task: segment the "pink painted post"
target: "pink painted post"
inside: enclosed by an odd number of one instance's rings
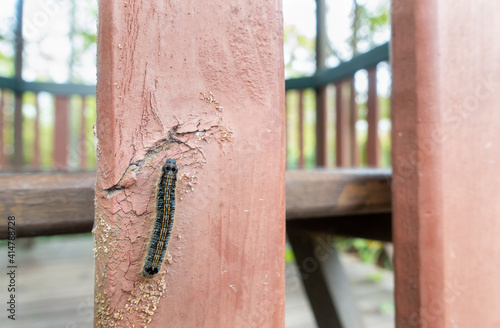
[[[140,3],[111,0],[100,2],[98,41],[96,221],[94,230],[96,245],[95,327],[102,327],[226,327],[284,327],[284,296],[285,197],[284,190],[285,156],[284,83],[282,45],[282,17],[280,1],[235,1],[202,4],[198,1],[167,2],[156,0]],[[178,166],[174,225],[164,262],[159,273],[151,280],[141,275],[150,243],[156,212],[158,183],[162,168],[168,158],[175,159]]]
[[[394,0],[392,20],[393,110],[393,216],[395,251],[396,295],[396,315],[397,327],[445,328],[460,327],[498,327],[500,323],[500,281],[497,276],[500,259],[500,175],[498,171],[500,159],[499,127],[500,123],[500,41],[498,37],[500,1],[478,1],[472,6],[470,1],[434,0],[406,1]],[[467,22],[468,29],[461,22]]]

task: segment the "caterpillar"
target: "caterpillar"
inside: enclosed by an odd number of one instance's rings
[[[147,278],[153,278],[159,271],[165,255],[168,244],[170,238],[174,220],[175,204],[175,191],[178,168],[174,159],[168,158],[162,169],[162,174],[158,185],[158,189],[156,199],[156,216],[154,229],[152,235],[148,253],[145,264],[142,271],[142,275]]]

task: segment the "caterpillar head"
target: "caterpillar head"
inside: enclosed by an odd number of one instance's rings
[[[167,159],[165,164],[163,167],[163,169],[165,173],[172,172],[175,174],[178,172],[178,168],[176,164],[176,160],[174,159],[168,158],[170,159]]]

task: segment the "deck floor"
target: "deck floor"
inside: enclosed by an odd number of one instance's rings
[[[36,239],[31,247],[23,246],[27,240],[20,240],[16,249],[16,258],[18,266],[17,287],[17,306],[16,321],[8,320],[5,309],[0,317],[0,327],[10,328],[89,328],[93,326],[93,285],[94,277],[93,240],[91,234],[53,238]],[[367,328],[394,328],[393,283],[392,273],[361,263],[353,257],[342,254],[342,260],[353,286],[353,290]],[[312,313],[294,265],[290,264],[286,268],[286,328],[303,328],[316,327]],[[7,298],[8,277],[5,273],[0,276],[0,299],[4,302]],[[6,267],[6,255],[2,267]]]

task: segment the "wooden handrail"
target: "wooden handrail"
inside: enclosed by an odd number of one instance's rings
[[[94,222],[94,195],[95,173],[65,173],[63,174],[8,174],[0,175],[0,201],[1,199],[0,216],[6,221],[8,216],[16,216],[16,229],[18,237],[90,232]],[[342,217],[349,215],[360,215],[383,213],[390,213],[391,207],[390,171],[379,169],[321,169],[289,171],[286,174],[286,213],[288,221],[300,221],[304,219]],[[7,238],[7,223],[0,225],[0,239]]]
[[[358,71],[364,69],[368,69],[377,65],[378,63],[389,60],[389,43],[385,43],[355,57],[350,60],[342,63],[335,67],[324,70],[314,75],[300,78],[291,78],[286,80],[285,87],[287,91],[291,90],[306,89],[317,89],[330,83],[334,83],[354,75]]]
[[[96,91],[96,85],[88,85],[67,83],[61,84],[62,83],[39,82],[28,82],[20,79],[0,77],[0,89],[8,89],[18,93],[28,92],[32,92],[36,93],[41,92],[45,92],[50,93],[56,95],[63,95],[67,96],[74,95],[95,95]]]
[[[94,216],[94,195],[95,173],[70,173],[66,174],[6,174],[0,175],[0,184],[2,188],[0,192],[1,205],[0,210],[1,216],[4,223],[0,225],[0,238],[4,240],[7,236],[7,216],[15,216],[17,237],[22,237],[59,234],[89,232],[92,228]]]
[[[354,57],[350,60],[340,64],[336,67],[323,70],[317,74],[307,77],[287,79],[285,85],[287,90],[313,88],[318,88],[327,84],[335,82],[351,76],[358,70],[369,68],[389,59],[389,43],[384,43],[363,54]],[[28,82],[20,79],[0,77],[0,89],[8,89],[19,93],[26,92],[46,92],[57,95],[96,95],[96,85],[89,85],[66,83],[62,84],[58,83],[44,82]]]

